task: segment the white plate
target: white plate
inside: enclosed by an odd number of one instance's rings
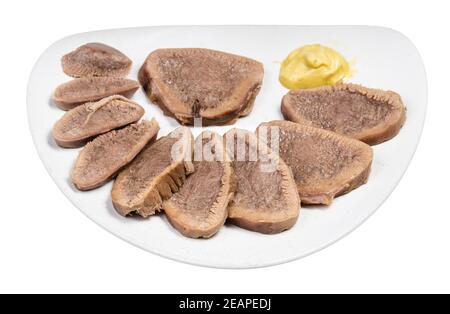
[[[359,26],[185,26],[181,27],[151,27],[98,31],[74,35],[63,39],[50,46],[37,61],[29,81],[27,102],[29,122],[33,138],[42,161],[60,189],[83,213],[107,230],[130,243],[156,254],[184,262],[206,266],[230,268],[246,268],[272,265],[300,258],[328,246],[353,230],[372,214],[390,194],[401,178],[413,155],[421,133],[426,111],[427,89],[425,72],[419,53],[411,42],[398,32],[386,28]],[[146,220],[120,217],[111,205],[110,196],[111,183],[90,192],[79,192],[70,184],[69,173],[79,149],[62,149],[55,145],[51,137],[51,127],[63,114],[50,100],[53,89],[61,83],[70,79],[62,72],[60,61],[62,55],[87,42],[104,42],[121,50],[134,61],[129,77],[136,79],[138,70],[148,53],[158,48],[169,47],[202,47],[216,49],[251,57],[264,63],[265,73],[264,82],[252,112],[248,117],[240,119],[232,126],[210,128],[222,133],[232,127],[254,130],[260,122],[282,118],[280,108],[281,96],[287,92],[278,82],[279,63],[292,50],[308,43],[320,43],[337,49],[349,60],[353,60],[357,72],[351,81],[371,87],[394,90],[400,94],[407,107],[407,120],[399,135],[387,142],[374,147],[374,158],[372,172],[367,184],[344,196],[338,198],[328,207],[302,209],[298,223],[290,230],[277,235],[264,235],[227,225],[213,238],[206,240],[186,239],[171,227],[162,214]],[[176,121],[163,115],[160,109],[146,98],[141,89],[132,97],[146,108],[146,117],[155,117],[161,125],[160,135],[165,135],[179,125]],[[200,129],[193,129],[194,135],[200,134]],[[52,217],[57,224],[59,217]]]

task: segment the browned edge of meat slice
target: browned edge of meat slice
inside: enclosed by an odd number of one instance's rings
[[[354,84],[339,84],[335,86],[325,86],[317,88],[294,90],[286,94],[282,99],[281,110],[285,119],[298,123],[326,129],[360,140],[370,145],[379,144],[392,138],[398,134],[406,119],[406,109],[402,102],[401,98],[396,92],[368,88]]]
[[[56,88],[53,94],[53,100],[58,107],[64,110],[69,110],[84,103],[97,101],[109,96],[116,95],[121,95],[130,99],[140,86],[137,81],[123,78],[111,77],[84,77],[71,80],[60,85]]]
[[[131,123],[136,122],[144,115],[145,111],[139,104],[124,97],[119,95],[113,95],[96,102],[89,102],[74,108],[65,113],[55,124],[52,131],[53,138],[59,146],[67,148],[73,148],[82,146],[94,137],[107,132],[127,125]]]
[[[195,144],[194,165],[195,169],[194,173],[187,177],[185,184],[169,199],[163,203],[163,208],[171,224],[182,234],[188,237],[195,238],[208,238],[216,234],[224,223],[228,214],[227,207],[230,200],[233,196],[234,189],[232,168],[224,149],[222,138],[219,134],[209,131],[205,131],[197,137]],[[198,154],[202,152],[205,154]]]
[[[278,153],[285,163],[290,167],[297,185],[301,200],[303,204],[322,204],[329,205],[335,197],[345,194],[367,182],[370,171],[373,155],[373,151],[371,147],[363,142],[322,129],[286,121],[272,121],[260,124],[256,132],[267,134],[268,145],[272,148],[277,141],[272,139],[271,128],[275,127],[279,135],[279,146]]]
[[[88,43],[79,47],[75,50],[63,56],[61,62],[64,73],[73,77],[102,76],[123,77],[127,75],[131,69],[132,61],[124,54],[118,50],[112,47],[102,43]]]
[[[248,115],[251,111],[256,97],[261,87],[264,73],[263,65],[259,62],[245,57],[214,50],[198,48],[157,49],[149,55],[139,72],[139,80],[151,101],[159,105],[165,115],[173,117],[185,125],[192,125],[195,118],[201,118],[203,126],[232,124],[240,117]]]
[[[291,228],[297,221],[300,209],[300,200],[296,184],[290,169],[279,156],[274,153],[265,145],[263,141],[259,141],[255,134],[246,130],[232,129],[224,135],[227,151],[230,156],[235,175],[236,187],[235,195],[228,207],[228,218],[231,223],[246,229],[266,234],[275,234]]]
[[[102,185],[111,179],[125,166],[134,159],[137,154],[144,148],[146,144],[156,139],[157,134],[159,130],[159,126],[156,120],[152,119],[151,121],[144,120],[139,123],[135,123],[119,130],[114,130],[99,136],[85,146],[80,152],[71,173],[72,183],[80,190],[88,190],[96,188]]]
[[[115,208],[119,214],[126,216],[137,214],[145,218],[154,214],[162,209],[162,202],[166,199],[170,198],[183,184],[187,175],[193,171],[192,159],[193,143],[193,136],[189,129],[185,127],[180,127],[169,134],[159,139],[154,143],[145,147],[142,151],[117,177],[113,185],[111,193],[112,201]]]

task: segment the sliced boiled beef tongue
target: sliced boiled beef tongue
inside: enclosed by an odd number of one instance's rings
[[[316,88],[295,90],[291,91],[283,97],[281,109],[285,119],[298,123],[330,130],[365,142],[371,145],[377,144],[388,140],[395,136],[400,130],[406,118],[406,110],[399,95],[394,92],[368,88],[353,84],[341,84],[334,86],[328,86]]]
[[[195,171],[187,177],[185,184],[168,200],[163,203],[164,210],[171,224],[185,236],[193,238],[208,238],[214,235],[224,223],[227,217],[227,207],[229,202],[233,195],[233,179],[232,168],[224,150],[222,137],[214,132],[206,131],[197,137],[195,145],[194,164]]]
[[[159,130],[159,126],[155,119],[132,124],[120,130],[114,130],[99,136],[85,146],[80,152],[77,158],[71,174],[72,181],[78,190],[88,190],[96,188],[102,185],[111,179],[139,153],[144,148],[146,144],[155,139]]]
[[[303,204],[330,204],[334,197],[344,194],[367,182],[373,157],[372,148],[363,142],[326,130],[303,125],[287,121],[274,121],[260,124],[257,130],[260,138],[267,138],[267,142],[270,147],[277,147],[279,155],[291,169]]]
[[[105,76],[122,77],[127,75],[131,68],[132,62],[128,57],[118,50],[105,44],[99,43],[89,43],[79,47],[75,50],[63,56],[61,61],[64,72],[68,75],[74,77],[99,76]]]
[[[114,95],[96,102],[92,102],[81,105],[65,113],[62,118],[55,123],[52,134],[55,141],[59,146],[69,148],[82,146],[93,137],[124,126],[137,121],[143,116],[145,112],[143,108],[136,103],[120,95]]]
[[[189,129],[185,127],[180,127],[168,135],[157,140],[156,142],[146,146],[142,151],[117,177],[113,185],[111,194],[113,204],[118,213],[124,216],[136,214],[145,217],[151,216],[162,209],[162,202],[171,197],[173,193],[177,192],[186,179],[186,176],[193,171],[192,161],[193,143],[193,136]]]
[[[292,227],[297,220],[299,214],[300,202],[296,184],[290,169],[278,155],[270,151],[263,141],[259,141],[254,133],[245,130],[233,129],[224,134],[227,151],[231,158],[235,176],[236,189],[234,198],[228,206],[228,218],[230,222],[246,229],[267,234],[279,233]]]
[[[137,81],[123,78],[111,77],[84,77],[71,80],[58,86],[53,93],[53,100],[58,107],[64,110],[69,110],[84,103],[97,101],[109,96],[116,95],[120,95],[129,98],[137,91],[140,85]]]
[[[195,118],[201,118],[203,125],[217,125],[233,123],[240,117],[247,115],[251,112],[255,98],[259,91],[262,83],[264,70],[261,63],[251,59],[240,56],[214,50],[195,48],[180,48],[176,49],[159,49],[151,53],[146,60],[139,73],[139,79],[150,99],[161,107],[165,114],[174,117],[181,123],[187,125],[193,125]]]

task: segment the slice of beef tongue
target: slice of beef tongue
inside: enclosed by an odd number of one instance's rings
[[[333,131],[365,142],[372,145],[387,141],[397,134],[405,121],[406,115],[406,110],[399,95],[394,92],[368,88],[353,84],[340,84],[335,86],[327,86],[316,88],[296,90],[291,91],[283,97],[281,108],[283,114],[286,119],[300,124],[309,125]]]
[[[152,119],[151,121],[144,121],[132,124],[122,129],[109,132],[99,136],[85,146],[80,152],[71,173],[72,183],[80,190],[88,190],[96,188],[102,185],[111,179],[141,151],[147,143],[155,139],[159,130],[159,126],[156,120]]]
[[[173,226],[185,236],[193,238],[208,238],[214,235],[224,223],[227,217],[227,206],[233,195],[233,175],[230,163],[224,151],[222,137],[215,132],[205,131],[196,139],[195,147],[194,162],[195,171],[186,180],[185,184],[168,200],[163,203],[164,210],[169,220]]]
[[[259,62],[245,57],[214,50],[199,48],[174,48],[170,49],[158,49],[150,53],[139,72],[139,79],[152,102],[158,104],[166,115],[176,118],[181,124],[190,125],[194,124],[196,118],[202,118],[203,125],[218,125],[234,123],[240,117],[248,115],[252,110],[255,99],[260,89],[264,75],[263,65]]]
[[[102,43],[89,43],[79,47],[75,50],[63,56],[61,61],[64,72],[68,75],[74,77],[99,76],[107,76],[122,77],[127,75],[131,68],[132,61],[128,57],[118,50]]]
[[[137,81],[123,78],[113,77],[82,77],[63,83],[56,88],[52,96],[53,100],[58,107],[64,110],[69,110],[87,102],[97,101],[109,96],[116,95],[120,95],[129,98],[137,91],[140,85]]]
[[[254,133],[245,130],[233,129],[224,134],[227,150],[231,158],[236,180],[236,190],[234,198],[230,203],[228,207],[229,214],[228,218],[230,222],[246,229],[267,234],[279,233],[292,227],[298,219],[300,204],[300,199],[297,191],[297,187],[289,167],[261,141],[258,140]]]
[[[143,108],[136,103],[120,95],[114,95],[95,102],[91,102],[77,107],[65,113],[61,119],[56,122],[53,128],[53,137],[58,146],[70,148],[83,146],[89,140],[98,135],[124,126],[137,121],[143,116],[145,112]]]
[[[177,192],[179,188],[184,182],[187,175],[193,171],[192,160],[193,135],[187,127],[180,127],[168,135],[161,138],[144,149],[117,177],[114,183],[111,194],[113,204],[118,213],[124,216],[136,214],[145,218],[154,214],[162,209],[162,202],[172,196],[172,193]]]
[[[363,142],[329,131],[286,121],[274,121],[261,124],[258,128],[259,138],[265,138],[271,148],[278,150],[280,156],[291,169],[296,182],[301,201],[306,204],[324,204],[329,205],[335,197],[346,193],[367,182],[370,171],[373,155],[372,148]]]

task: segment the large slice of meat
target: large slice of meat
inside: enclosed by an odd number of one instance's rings
[[[271,152],[263,142],[258,140],[254,134],[248,131],[236,129],[232,129],[224,135],[227,150],[232,160],[232,165],[235,173],[236,189],[235,195],[228,207],[228,217],[231,222],[243,228],[267,234],[272,234],[281,232],[292,227],[297,220],[299,214],[300,202],[296,184],[290,169],[279,156]]]
[[[263,123],[257,128],[260,138],[265,138],[270,147],[278,151],[280,156],[291,169],[295,179],[302,202],[306,204],[330,204],[334,197],[344,194],[367,182],[370,171],[373,153],[370,146],[360,141],[329,131],[286,121],[274,121]]]
[[[180,123],[189,125],[194,123],[194,118],[201,118],[203,125],[217,125],[235,122],[239,117],[247,115],[251,112],[254,101],[262,83],[263,75],[263,68],[262,64],[254,60],[240,56],[213,50],[196,48],[181,49],[159,49],[151,53],[146,60],[139,73],[139,79],[151,100],[159,105],[166,115],[175,117]]]
[[[117,49],[101,43],[89,43],[79,47],[75,50],[63,56],[61,61],[64,72],[68,75],[74,77],[99,76],[105,76],[122,77],[127,75],[131,68],[132,61],[125,55]]]
[[[136,92],[139,87],[139,83],[136,81],[128,79],[113,77],[84,77],[71,80],[58,86],[53,93],[53,100],[58,107],[64,110],[69,110],[79,105],[89,102],[97,101],[103,98],[114,95],[120,95],[129,98]]]
[[[61,119],[56,122],[53,128],[53,137],[55,141],[59,146],[71,148],[72,147],[79,147],[83,145],[93,137],[124,126],[137,121],[143,116],[145,112],[143,108],[136,103],[120,95],[115,95],[103,99],[97,102],[92,102],[81,105],[65,113]]]
[[[194,161],[195,172],[186,179],[185,184],[168,200],[163,203],[164,210],[171,224],[185,236],[195,238],[206,238],[210,237],[216,233],[224,223],[227,217],[227,206],[233,195],[232,174],[232,169],[229,161],[224,151],[222,137],[214,132],[204,131],[196,140],[196,157],[197,161]],[[198,152],[204,153],[199,156]]]
[[[369,88],[352,84],[341,84],[334,86],[326,86],[317,88],[294,90],[285,95],[282,100],[281,110],[286,119],[294,122],[330,130],[365,142],[372,145],[386,141],[397,135],[405,120],[405,108],[399,95],[395,92]]]
[[[189,128],[182,127],[177,129],[168,135],[159,139],[154,143],[146,147],[117,177],[114,183],[111,194],[113,204],[119,214],[124,216],[137,214],[143,217],[147,217],[154,214],[162,209],[162,202],[172,196],[172,193],[177,192],[180,186],[184,183],[187,174],[193,172],[192,159],[192,154],[193,138]]]
[[[80,152],[77,158],[71,174],[72,181],[79,190],[88,190],[96,188],[102,185],[111,179],[139,153],[144,148],[146,144],[155,139],[159,130],[159,126],[156,120],[152,119],[151,121],[144,121],[132,124],[120,130],[114,130],[99,136],[85,146]]]

